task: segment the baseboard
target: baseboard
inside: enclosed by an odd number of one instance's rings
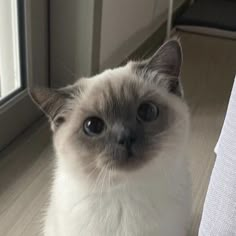
[[[191,33],[198,34],[215,37],[223,38],[227,39],[234,40],[236,39],[236,32],[232,31],[219,29],[209,27],[191,26],[179,25],[175,28],[179,31],[181,31]]]

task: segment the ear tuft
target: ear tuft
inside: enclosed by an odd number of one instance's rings
[[[52,124],[52,129],[55,130],[55,128],[59,127],[61,124],[65,122],[67,113],[72,109],[70,107],[68,102],[74,98],[73,88],[71,87],[67,87],[67,88],[56,90],[58,89],[40,88],[33,88],[29,90],[29,94],[35,104],[44,112],[51,122]]]
[[[158,85],[167,88],[168,92],[175,94],[182,97],[182,89],[180,79],[180,73],[182,62],[182,51],[181,46],[179,40],[173,39],[163,44],[152,57],[148,59],[134,64],[134,68],[139,77],[141,77],[146,80],[154,82]]]
[[[30,95],[35,104],[48,116],[53,119],[56,114],[56,111],[60,108],[58,107],[62,107],[63,103],[64,103],[66,98],[66,94],[63,93],[58,90],[45,88],[34,88],[29,91],[29,93]]]
[[[33,102],[43,110],[44,105],[45,105],[50,98],[54,95],[54,91],[50,89],[46,88],[32,88],[28,90],[28,92]]]

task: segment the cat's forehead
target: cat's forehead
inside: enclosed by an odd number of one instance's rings
[[[102,76],[94,79],[89,79],[87,82],[83,97],[80,102],[80,106],[89,113],[99,114],[109,116],[129,116],[133,111],[138,106],[141,101],[149,100],[156,99],[158,95],[157,89],[153,87],[153,85],[139,78],[135,74],[129,73],[118,73],[112,71]]]
[[[104,80],[99,83],[97,83],[90,88],[88,90],[85,96],[87,97],[86,101],[81,101],[86,107],[90,111],[94,111],[97,113],[106,113],[110,114],[115,113],[121,113],[122,109],[124,111],[129,109],[140,96],[138,88],[138,84],[132,81],[127,78],[127,80],[118,81]]]
[[[142,79],[138,77],[136,73],[130,67],[126,66],[126,67],[119,68],[112,70],[108,70],[96,77],[89,79],[87,89],[88,89],[88,93],[93,94],[96,98],[96,96],[105,99],[105,100],[110,98],[115,100],[120,99],[122,100],[122,98],[127,100],[137,99],[137,96],[143,96],[147,91],[151,89],[151,86]]]

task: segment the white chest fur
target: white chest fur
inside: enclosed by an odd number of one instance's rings
[[[190,188],[188,175],[185,161],[180,161],[170,164],[167,157],[160,167],[155,166],[155,162],[148,167],[132,175],[126,183],[111,189],[102,193],[98,191],[94,194],[84,194],[81,186],[63,174],[58,170],[56,176],[51,203],[46,220],[45,232],[45,236],[112,236],[155,236],[185,236],[189,225],[190,213]]]

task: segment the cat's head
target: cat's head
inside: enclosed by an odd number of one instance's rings
[[[188,120],[187,106],[183,100],[183,92],[179,76],[182,62],[182,53],[179,41],[171,40],[163,45],[152,57],[146,60],[137,62],[130,62],[126,65],[112,70],[107,70],[100,74],[93,77],[80,79],[74,84],[61,89],[32,89],[31,94],[33,99],[49,118],[52,127],[54,144],[58,157],[73,165],[82,167],[84,171],[99,170],[103,168],[114,169],[118,171],[135,171],[155,159],[162,158],[162,154],[177,150],[186,132]]]

